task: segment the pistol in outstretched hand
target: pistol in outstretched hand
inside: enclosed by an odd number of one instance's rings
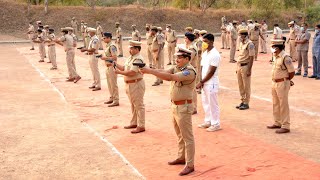
[[[146,67],[144,66],[147,64],[143,63],[133,63],[134,66],[138,66],[140,68]]]

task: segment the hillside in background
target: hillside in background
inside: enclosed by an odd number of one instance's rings
[[[50,6],[49,9],[48,14],[45,15],[43,6],[31,6],[28,14],[27,4],[15,3],[11,1],[0,0],[0,10],[1,18],[0,33],[5,34],[14,35],[18,37],[25,37],[25,33],[28,27],[28,22],[30,21],[34,22],[39,20],[59,31],[60,27],[70,26],[71,17],[76,17],[79,22],[82,18],[90,26],[95,26],[95,21],[100,21],[105,31],[109,31],[114,32],[114,22],[119,21],[127,37],[130,33],[132,24],[137,24],[138,30],[144,34],[144,28],[146,23],[150,23],[154,25],[165,27],[165,24],[172,24],[174,29],[181,33],[184,32],[184,28],[187,26],[191,26],[198,29],[205,29],[211,32],[220,32],[221,19],[222,15],[226,16],[228,20],[246,20],[253,17],[250,10],[243,9],[223,10],[214,10],[210,9],[203,13],[199,10],[190,11],[188,10],[180,10],[172,8],[154,10],[137,6],[117,7],[97,7],[94,12],[90,7],[72,6],[63,7],[61,6]],[[274,23],[279,23],[281,27],[286,27],[287,22],[294,19],[299,21],[300,14],[293,12],[284,12],[275,17],[266,18],[266,19],[271,30]],[[254,19],[260,21],[264,18],[262,17]]]

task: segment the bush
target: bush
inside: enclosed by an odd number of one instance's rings
[[[306,8],[308,9],[306,11],[307,21],[310,25],[311,26],[313,24],[319,24],[320,22],[319,23],[320,15],[320,7],[318,4],[318,6]]]

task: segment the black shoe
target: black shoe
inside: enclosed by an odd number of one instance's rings
[[[306,72],[303,76],[303,77],[307,77],[308,74]]]
[[[311,76],[307,77],[309,78],[316,78],[318,76],[313,75]]]
[[[29,49],[32,50],[36,50],[33,48]]]
[[[301,72],[296,72],[295,75],[301,75]]]
[[[320,80],[320,77],[316,77],[315,80]]]
[[[123,55],[118,55],[118,57],[123,57]]]
[[[244,110],[249,109],[249,105],[247,104],[243,104],[243,105],[239,107],[239,110]]]
[[[243,105],[242,101],[238,106],[235,107],[238,109]]]
[[[169,65],[171,65],[171,63],[166,64]]]

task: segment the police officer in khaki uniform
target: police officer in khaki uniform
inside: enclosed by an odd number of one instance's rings
[[[239,49],[239,54],[237,62],[237,76],[240,94],[241,96],[241,101],[240,105],[236,106],[236,108],[242,110],[249,109],[250,96],[251,92],[251,76],[253,61],[255,53],[255,49],[254,45],[248,38],[248,30],[246,29],[242,29],[237,33],[239,33],[241,37],[241,41]]]
[[[267,36],[268,25],[267,25],[265,20],[263,20],[261,25],[260,30],[263,38],[264,39],[260,38],[260,53],[266,54],[267,52],[267,38],[268,34]]]
[[[259,46],[259,37],[263,40],[265,40],[260,30],[260,24],[256,23],[255,22],[255,26],[253,30],[252,28],[249,32],[249,37],[253,44],[254,44],[255,50],[255,56],[254,60],[257,61],[258,50]]]
[[[29,50],[34,50],[34,44],[33,40],[35,36],[34,37],[35,31],[34,27],[31,21],[29,24],[28,32],[27,30],[28,37],[31,43],[32,48]]]
[[[309,41],[312,35],[307,31],[308,26],[305,22],[301,28],[301,33],[297,36],[296,41],[297,58],[298,62],[298,67],[297,71],[295,75],[301,75],[302,66],[303,64],[304,69],[304,73],[303,77],[307,77],[308,75],[308,59]]]
[[[86,39],[85,35],[85,31],[86,27],[84,24],[84,21],[82,20],[81,19],[80,30],[83,42],[83,48],[86,48],[87,45],[86,44],[85,37]]]
[[[172,103],[171,107],[173,118],[173,122],[175,131],[178,137],[178,158],[168,163],[170,165],[176,165],[185,164],[184,169],[178,174],[181,176],[186,175],[194,171],[194,162],[195,146],[192,125],[193,102],[192,100],[193,96],[193,92],[195,88],[195,83],[196,73],[194,67],[190,63],[192,51],[184,48],[179,47],[179,51],[174,55],[177,55],[176,65],[164,71],[155,69],[143,68],[140,70],[142,73],[151,74],[155,76],[164,80],[171,81],[170,90],[171,103]]]
[[[35,39],[33,41],[34,43],[38,43],[39,45],[39,50],[40,60],[37,62],[44,62],[45,55],[44,50],[45,52],[44,46],[45,46],[44,42],[45,40],[43,34],[43,30],[41,29],[42,25],[41,27],[40,25],[40,29],[37,30],[37,35]]]
[[[88,48],[89,44],[91,40],[91,36],[90,38],[88,30],[89,26],[88,28],[87,23],[84,23],[84,28],[85,28],[84,32],[85,40],[84,38],[86,46],[85,48]]]
[[[109,104],[108,107],[120,106],[119,105],[119,92],[117,82],[117,74],[115,73],[115,69],[114,65],[117,60],[117,50],[116,46],[112,43],[112,34],[108,32],[105,32],[104,35],[103,39],[106,44],[106,48],[104,52],[104,56],[101,57],[101,59],[105,61],[106,68],[106,75],[108,88],[110,96],[109,100],[103,103],[108,104]]]
[[[186,32],[193,33],[193,28],[191,27],[186,27],[185,30]]]
[[[223,23],[221,27],[220,30],[221,28],[221,33],[222,47],[221,49],[225,49],[226,48],[227,50],[227,39],[226,38],[227,34],[226,25],[224,24]]]
[[[89,61],[90,67],[93,77],[94,82],[92,84],[89,88],[90,89],[92,89],[92,91],[96,91],[101,90],[101,85],[100,74],[98,64],[98,60],[96,56],[98,53],[99,43],[99,39],[97,35],[96,34],[96,29],[92,28],[87,28],[87,32],[88,32],[91,38],[91,39],[88,45],[88,48],[82,48],[81,51],[82,52],[88,51],[87,52],[89,56]]]
[[[287,41],[288,44],[289,42],[290,51],[290,55],[292,58],[293,62],[297,61],[297,55],[295,39],[296,39],[297,35],[299,35],[300,31],[300,27],[296,25],[294,21],[292,21],[288,23],[288,27],[290,28],[289,37]]]
[[[141,37],[140,32],[136,29],[136,25],[134,24],[130,27],[132,27],[132,31],[131,36],[133,41],[141,41]]]
[[[149,67],[152,68],[154,66],[153,63],[152,45],[153,39],[154,37],[151,32],[151,26],[150,24],[146,24],[146,36],[147,48],[147,52],[149,64]]]
[[[78,34],[78,22],[75,17],[72,17],[71,24],[71,26],[74,30],[74,32],[77,36]]]
[[[201,68],[200,64],[202,57],[201,59],[202,53],[202,46],[203,40],[202,42],[202,37],[200,37],[200,30],[195,29],[194,32],[195,37],[196,35],[195,44],[196,46],[198,51],[197,52],[196,70],[196,72],[201,72]],[[198,73],[197,76],[196,80],[196,84],[198,84],[200,81],[201,77],[201,73]],[[201,90],[200,89],[196,89],[197,93],[200,94],[201,94]]]
[[[48,48],[48,52],[49,62],[52,63],[52,68],[51,66],[50,70],[57,70],[56,56],[55,43],[54,41],[55,39],[54,29],[49,29],[49,34],[46,40],[45,41],[47,44]]]
[[[237,29],[237,33],[240,29],[247,29],[248,28],[244,20],[243,20],[239,26],[238,24],[236,31]],[[240,41],[240,35],[238,35],[237,41],[237,45],[236,48],[237,46],[237,51],[239,51]]]
[[[99,39],[99,43],[100,41],[99,46],[99,50],[103,50],[102,40],[103,34],[103,29],[100,22],[98,20],[96,23],[97,28],[96,26],[97,33],[96,31],[96,33]]]
[[[168,52],[168,59],[169,61],[167,65],[171,65],[171,64],[175,65],[175,61],[173,56],[175,51],[175,48],[177,43],[177,39],[176,32],[173,30],[172,29],[171,24],[167,24],[166,27],[166,31],[165,38],[167,42]]]
[[[294,72],[295,72],[291,57],[284,51],[284,40],[275,39],[270,41],[272,46],[271,50],[273,53],[273,58],[274,60],[272,68],[272,86],[273,108],[273,116],[274,124],[266,127],[272,129],[277,129],[275,133],[286,133],[290,132],[290,117],[289,110],[288,95],[290,88],[291,84],[291,80],[294,76]]]
[[[196,62],[198,61],[198,54],[197,56],[198,50],[194,41],[196,37],[194,34],[188,32],[186,33],[185,34],[185,42],[186,48],[192,52],[191,57],[190,63],[196,70],[197,68],[197,63],[198,65],[200,64]],[[193,114],[197,114],[197,93],[195,88],[193,91],[193,95],[194,109]]]
[[[61,28],[61,32],[64,34],[60,38],[55,40],[56,43],[63,46],[66,53],[66,59],[68,71],[69,77],[67,78],[67,82],[72,82],[77,83],[81,78],[77,73],[75,68],[74,61],[75,56],[74,43],[74,38],[69,34],[67,29],[65,28]]]
[[[116,68],[115,73],[124,75],[124,79],[126,86],[126,92],[130,101],[131,105],[131,109],[133,116],[131,120],[130,125],[123,127],[126,129],[131,129],[136,128],[130,132],[133,133],[139,133],[145,131],[145,107],[143,98],[145,93],[145,82],[143,79],[143,75],[139,71],[139,67],[132,64],[135,63],[144,63],[143,57],[140,53],[141,49],[141,42],[137,41],[129,41],[130,55],[131,55],[125,62],[124,66],[120,65],[116,62]]]
[[[233,21],[232,26],[230,28],[230,43],[231,41],[230,50],[230,58],[229,62],[231,63],[235,63],[236,62],[235,57],[236,47],[237,49],[236,45],[238,36],[237,32],[236,28],[237,30],[236,24],[237,26],[237,21]]]
[[[163,35],[159,33],[160,28],[156,27],[152,27],[151,29],[152,35],[154,38],[152,43],[153,61],[154,68],[160,69],[164,68],[162,66],[162,62],[164,58],[164,42],[165,40]],[[159,85],[164,82],[161,79],[157,78],[156,79],[156,80],[152,86],[157,86]]]
[[[120,26],[120,23],[118,22],[115,23],[116,27],[116,43],[118,47],[119,53],[118,57],[123,57],[122,40],[123,42],[122,37],[122,30]]]

